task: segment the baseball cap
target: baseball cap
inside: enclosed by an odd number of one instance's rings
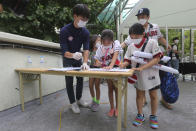
[[[149,16],[150,14],[150,10],[147,8],[142,8],[140,9],[139,9],[138,13],[135,15],[138,16],[142,14]]]

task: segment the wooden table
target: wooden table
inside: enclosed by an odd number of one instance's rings
[[[50,71],[46,68],[20,68],[15,70],[15,71],[19,73],[20,87],[20,91],[21,107],[23,112],[24,110],[24,88],[23,84],[26,80],[27,82],[30,81],[39,80],[39,90],[40,102],[42,105],[42,98],[41,79],[41,74],[55,75],[74,76],[100,78],[117,79],[117,80],[115,83],[115,85],[118,89],[118,110],[117,127],[117,131],[121,131],[121,127],[122,107],[122,99],[124,95],[124,126],[126,129],[127,125],[127,81],[128,77],[133,75],[134,72],[135,71],[131,70],[128,72],[111,72],[93,71],[87,71],[89,70],[83,71]]]

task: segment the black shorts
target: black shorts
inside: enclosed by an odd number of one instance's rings
[[[151,91],[156,90],[160,88],[160,85],[159,85],[151,89],[148,90]],[[134,88],[137,88],[135,85]]]
[[[160,85],[157,86],[149,90],[150,91],[156,90],[160,88]]]

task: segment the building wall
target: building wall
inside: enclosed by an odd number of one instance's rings
[[[0,98],[0,111],[13,107],[20,104],[19,85],[19,80],[18,73],[14,71],[16,68],[35,67],[62,67],[62,57],[59,55],[51,53],[45,52],[36,51],[27,49],[11,48],[2,48],[0,47]],[[64,76],[46,75],[42,75],[42,90],[43,96],[61,90],[65,88],[65,80]],[[38,81],[34,82],[26,83],[24,85],[24,96],[25,102],[32,100],[39,97],[38,86]],[[40,56],[44,56],[44,63],[40,63]],[[30,56],[32,61],[32,64],[28,63],[28,56]],[[67,95],[65,93],[65,99],[67,99]]]

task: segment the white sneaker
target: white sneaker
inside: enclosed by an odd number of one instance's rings
[[[86,108],[89,107],[89,103],[86,102],[81,99],[78,101],[77,102],[78,105]]]
[[[78,114],[80,113],[80,110],[77,103],[76,102],[72,104],[71,103],[71,108],[73,112],[73,113]]]

